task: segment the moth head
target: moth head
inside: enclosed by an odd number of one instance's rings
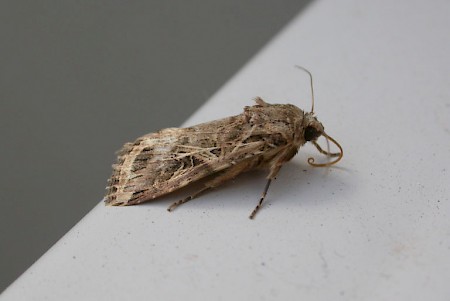
[[[327,155],[329,157],[338,157],[333,161],[325,163],[314,163],[315,160],[312,157],[308,158],[308,163],[313,166],[319,167],[330,166],[340,161],[343,156],[343,150],[339,143],[334,139],[326,134],[323,126],[317,119],[314,115],[314,97],[313,80],[312,75],[306,68],[299,66],[295,66],[298,68],[306,72],[310,76],[311,96],[312,104],[311,108],[311,112],[304,114],[303,126],[304,130],[303,135],[304,140],[313,143],[320,153]],[[328,151],[323,150],[317,142],[317,139],[322,135],[327,139]],[[329,141],[333,142],[339,149],[341,151],[338,153],[330,153],[329,148]]]
[[[324,132],[324,128],[323,126],[312,113],[306,113],[304,117],[305,118],[304,127],[303,138],[304,136],[305,141],[316,141]]]
[[[314,163],[315,160],[312,157],[308,158],[308,163],[313,166],[319,167],[330,166],[338,162],[342,158],[343,154],[343,149],[336,140],[329,136],[325,133],[323,125],[318,121],[313,112],[305,113],[304,117],[303,126],[304,129],[303,134],[304,140],[313,143],[320,153],[327,155],[329,157],[338,157],[333,161],[325,163]],[[327,151],[323,150],[317,142],[317,140],[320,136],[324,136],[327,140],[327,144],[328,148]],[[339,149],[341,151],[338,153],[331,153],[329,149],[329,141],[333,142]]]

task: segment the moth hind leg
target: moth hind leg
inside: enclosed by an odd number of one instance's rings
[[[197,196],[210,189],[221,185],[223,183],[235,177],[239,174],[246,169],[247,165],[239,164],[227,169],[218,175],[208,181],[204,185],[204,187],[189,196],[185,198],[175,202],[170,205],[167,210],[171,212],[176,208],[181,205],[197,197]]]
[[[213,187],[204,186],[206,187],[204,187],[191,195],[185,198],[175,202],[170,205],[167,209],[167,211],[171,212],[177,207],[193,199],[205,191]]]

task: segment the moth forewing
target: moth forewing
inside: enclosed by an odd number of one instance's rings
[[[342,149],[334,139],[325,134],[322,124],[318,121],[313,112],[306,113],[292,104],[270,104],[256,97],[256,105],[245,107],[242,114],[209,122],[186,128],[168,128],[138,138],[134,143],[127,143],[118,153],[117,163],[113,165],[113,173],[109,181],[105,202],[109,205],[132,205],[146,202],[174,191],[201,179],[210,176],[201,189],[188,197],[172,204],[168,209],[170,211],[195,197],[206,190],[217,186],[243,172],[258,168],[268,169],[267,183],[257,206],[250,215],[252,219],[262,204],[271,182],[275,178],[283,164],[291,159],[307,141],[313,142],[321,153],[331,156],[340,156],[336,161],[317,165],[311,157],[307,162],[316,166],[326,166],[336,163],[342,156]],[[340,153],[330,153],[322,150],[316,141],[321,134],[339,146]]]
[[[246,107],[243,114],[205,123],[187,128],[168,128],[139,138],[133,143],[128,143],[119,151],[118,162],[114,166],[114,170],[110,181],[106,203],[112,205],[131,205],[145,202],[173,191],[202,178],[220,172],[224,174],[234,174],[237,169],[241,172],[258,167],[269,166],[274,158],[283,158],[282,154],[288,149],[293,147],[295,128],[286,118],[293,119],[298,118],[302,112],[293,110],[290,105],[270,105],[263,103],[250,107]],[[229,167],[239,166],[228,171]],[[283,115],[285,122],[280,120]],[[269,120],[279,120],[275,123]]]

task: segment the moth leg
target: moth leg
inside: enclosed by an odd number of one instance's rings
[[[171,212],[177,207],[180,205],[185,203],[193,199],[205,191],[211,188],[206,186],[201,189],[193,194],[185,198],[180,200],[173,203],[168,207],[167,211]]]
[[[277,165],[274,169],[272,169],[268,177],[268,180],[265,187],[260,199],[257,205],[250,215],[249,218],[253,220],[256,214],[262,206],[262,204],[267,194],[267,192],[270,186],[272,179],[274,179],[276,176],[281,167],[281,165]]]
[[[229,180],[235,177],[247,168],[247,164],[243,165],[243,163],[236,165],[229,168],[222,173],[218,175],[212,179],[206,182],[203,188],[197,191],[191,195],[181,200],[175,202],[170,205],[167,210],[170,212],[180,205],[185,203],[195,198],[199,195],[207,190],[216,187]]]
[[[248,218],[253,219],[258,211],[261,207],[267,193],[269,187],[271,183],[272,179],[268,179],[267,183],[266,184],[265,188],[259,201],[257,205]]]

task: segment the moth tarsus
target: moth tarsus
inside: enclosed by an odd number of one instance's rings
[[[269,104],[259,97],[255,99],[256,105],[245,107],[241,114],[185,128],[169,128],[140,137],[133,143],[128,143],[119,151],[117,163],[113,165],[113,174],[109,180],[105,200],[106,205],[122,206],[140,204],[177,190],[187,185],[206,177],[211,177],[201,189],[186,198],[173,203],[167,210],[172,211],[180,205],[193,199],[205,191],[218,186],[243,172],[255,169],[268,169],[267,183],[257,205],[248,218],[253,219],[262,206],[272,180],[276,177],[282,165],[291,159],[306,142],[310,141],[315,145],[319,152],[330,157],[339,157],[333,161],[324,163],[315,163],[314,158],[308,158],[308,163],[314,166],[330,166],[338,162],[343,157],[343,150],[337,141],[325,133],[323,126],[314,115],[314,98],[311,72],[302,67],[296,66],[310,74],[312,101],[311,112],[305,112],[292,104]],[[323,150],[316,141],[321,136],[332,142],[339,148],[339,154]]]
[[[167,211],[171,212],[179,206],[193,199],[203,192],[209,188],[205,187],[204,188],[189,196],[185,198],[175,202],[170,205],[167,209]]]
[[[177,207],[180,205],[185,203],[193,199],[192,195],[187,197],[171,204],[167,209],[167,211],[171,212]]]

